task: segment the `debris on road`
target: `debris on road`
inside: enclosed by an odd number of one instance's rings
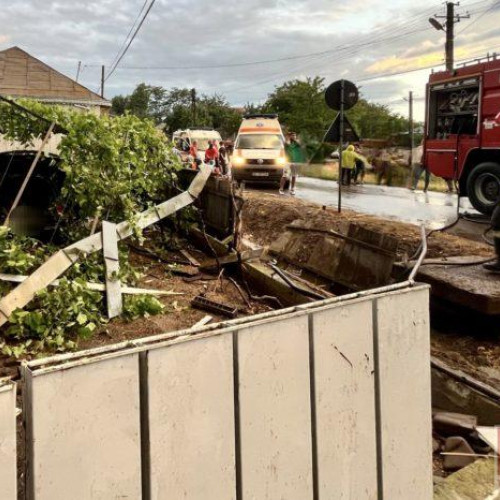
[[[236,318],[238,314],[238,308],[232,305],[227,304],[211,300],[201,295],[199,295],[193,299],[191,303],[192,307],[214,313],[231,318]]]

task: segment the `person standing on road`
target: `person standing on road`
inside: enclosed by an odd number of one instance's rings
[[[380,149],[375,155],[373,163],[375,168],[374,169],[376,173],[377,179],[377,185],[381,185],[384,178],[386,179],[386,184],[388,187],[391,183],[392,176],[391,167],[391,163],[389,154],[385,150]]]
[[[354,184],[364,184],[364,179],[366,170],[366,166],[364,161],[359,158],[355,158],[355,168],[353,174],[353,178]],[[356,144],[354,147],[356,152],[357,153],[361,155],[360,145]],[[360,178],[360,180],[358,183],[358,178]]]
[[[349,145],[342,153],[342,169],[340,182],[344,185],[349,186],[351,185],[351,181],[356,165],[356,160],[363,162],[363,164],[367,164],[367,159],[363,156],[355,151],[355,147],[353,145]]]
[[[423,154],[423,140],[418,147],[413,150],[412,157],[412,174],[413,180],[411,190],[415,191],[416,189],[423,172],[425,175],[424,192],[427,192],[429,186],[430,180],[430,173],[425,164]]]
[[[218,152],[218,158],[221,171],[222,175],[227,175],[228,173],[228,163],[226,147],[224,143],[225,142],[221,142]]]
[[[287,179],[290,178],[290,194],[295,196],[295,188],[297,176],[298,176],[299,164],[304,162],[304,157],[302,149],[295,132],[290,132],[288,136],[288,140],[285,145],[285,150],[288,162],[289,162],[289,167],[284,169],[282,179],[281,177],[279,193],[282,195],[284,194],[284,189]]]

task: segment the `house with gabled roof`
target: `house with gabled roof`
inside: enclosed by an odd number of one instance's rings
[[[25,51],[18,47],[12,47],[0,52],[0,95],[16,98],[31,98],[43,102],[86,109],[98,114],[108,114],[112,103],[71,78],[59,72]]]

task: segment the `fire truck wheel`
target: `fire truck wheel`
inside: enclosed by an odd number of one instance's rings
[[[467,189],[469,198],[475,209],[484,214],[490,215],[500,201],[500,164],[492,162],[486,162],[478,165],[473,169],[468,178],[467,183]]]

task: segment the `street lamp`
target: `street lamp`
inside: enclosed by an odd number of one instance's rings
[[[444,31],[444,26],[434,18],[429,18],[429,22],[435,29],[439,31],[442,30]]]

